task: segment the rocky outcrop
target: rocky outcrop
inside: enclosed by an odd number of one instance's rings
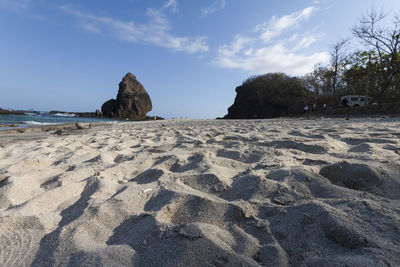
[[[103,116],[108,117],[112,117],[116,116],[116,112],[117,102],[115,99],[111,99],[107,101],[102,105],[101,109]]]
[[[240,86],[235,89],[237,94],[233,105],[228,109],[228,113],[223,119],[257,119],[270,118],[293,115],[302,113],[303,107],[307,100],[309,94],[298,78],[286,76],[286,75],[278,73],[271,73],[265,75],[254,77],[247,80]]]
[[[146,114],[152,110],[152,103],[150,97],[143,86],[136,78],[133,74],[129,73],[122,79],[119,85],[119,89],[117,99],[112,99],[107,101],[103,104],[102,109],[103,116],[108,117],[120,118],[137,119],[141,119],[146,118]]]

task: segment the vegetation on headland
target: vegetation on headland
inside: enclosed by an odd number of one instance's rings
[[[303,77],[307,89],[314,92],[316,96],[329,96],[336,100],[338,96],[347,95],[366,95],[374,98],[375,102],[380,103],[400,102],[400,96],[400,14],[390,18],[383,13],[372,10],[361,17],[360,21],[352,30],[355,40],[360,42],[363,45],[358,49],[349,53],[348,51],[351,40],[341,40],[332,46],[330,65],[324,66],[316,66],[313,72]]]
[[[234,103],[228,110],[228,114],[224,118],[266,118],[301,114],[305,105],[320,111],[325,103],[329,109],[338,108],[340,98],[345,95],[362,95],[372,97],[376,107],[369,109],[352,109],[366,114],[372,111],[388,114],[393,113],[399,113],[398,105],[386,103],[400,102],[400,15],[390,17],[373,9],[361,17],[357,25],[353,27],[352,31],[354,39],[343,39],[332,45],[330,63],[324,66],[320,65],[316,66],[312,72],[300,77],[290,77],[282,73],[272,73],[252,77],[244,81],[242,85],[236,88],[237,95]],[[352,41],[356,41],[362,45],[355,50],[349,51]]]
[[[24,112],[23,111],[7,110],[0,108],[0,115],[24,115]]]

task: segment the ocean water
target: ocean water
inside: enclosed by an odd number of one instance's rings
[[[0,115],[0,126],[9,125],[18,125],[19,128],[22,128],[35,126],[57,124],[64,124],[80,122],[116,122],[116,120],[108,119],[93,118],[89,118],[77,117],[74,113],[64,114],[51,114],[44,112],[39,113],[25,113],[25,115]],[[0,130],[14,129],[17,127],[0,127]]]

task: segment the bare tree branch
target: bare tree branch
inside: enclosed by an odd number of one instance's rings
[[[332,46],[331,59],[331,66],[333,70],[332,85],[333,94],[336,94],[338,88],[339,82],[339,74],[340,70],[344,67],[346,60],[346,55],[344,51],[347,47],[349,42],[347,39],[342,39],[336,43]]]
[[[389,14],[385,14],[381,11],[379,12],[374,8],[360,18],[359,25],[353,27],[353,34],[364,43],[376,51],[378,56],[377,63],[380,67],[379,75],[378,79],[381,80],[380,96],[382,97],[386,89],[390,87],[394,78],[400,72],[399,67],[397,62],[399,50],[400,34],[400,15],[394,15],[391,29],[384,25],[385,20]]]

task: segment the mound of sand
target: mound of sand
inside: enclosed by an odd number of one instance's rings
[[[5,266],[99,266],[390,266],[400,266],[400,121],[396,119],[375,118],[371,119],[260,120],[248,121],[174,120],[103,125],[62,134],[55,132],[1,134],[0,139],[0,262]]]

